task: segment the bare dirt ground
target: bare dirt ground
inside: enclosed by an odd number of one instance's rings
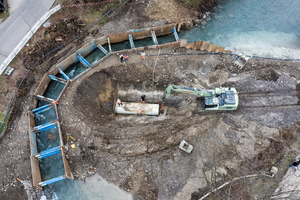
[[[229,63],[234,59],[228,56],[159,56],[155,70],[155,75],[153,81],[153,70],[157,57],[150,57],[143,61],[140,56],[130,53],[128,62],[124,64],[119,64],[118,56],[110,57],[93,71],[89,72],[77,82],[71,85],[61,100],[59,111],[62,119],[62,127],[68,129],[77,140],[76,144],[77,148],[69,151],[69,159],[72,163],[71,168],[77,178],[83,179],[92,172],[88,169],[92,166],[101,176],[133,194],[135,199],[197,199],[216,184],[236,176],[267,171],[273,165],[279,166],[284,158],[285,148],[293,134],[298,133],[293,124],[299,121],[298,93],[296,89],[298,77],[293,77],[297,68],[295,63],[275,62],[260,60],[251,60],[247,66],[241,70]],[[145,116],[141,117],[131,116],[114,115],[112,108],[115,96],[125,101],[139,102],[141,94],[146,94],[146,103],[156,103],[160,101],[165,88],[168,83],[203,88],[211,88],[221,86],[233,86],[239,91],[240,101],[239,109],[232,112],[204,112],[201,107],[202,99],[184,94],[173,94],[164,106],[168,106],[167,115],[155,117]],[[236,199],[242,195],[246,199],[252,199],[256,194],[258,198],[267,198],[272,194],[272,190],[251,192],[251,186],[243,184],[242,191],[237,184],[232,186],[231,198]],[[194,151],[189,155],[179,150],[178,145],[183,139],[194,146]],[[281,129],[291,130],[291,134],[283,138]],[[176,48],[175,52],[185,53],[193,51]],[[160,52],[174,53],[169,49],[164,49]],[[152,51],[147,53],[154,54],[159,51]],[[249,182],[254,184],[254,179]]]
[[[213,188],[232,178],[243,175],[268,171],[271,165],[279,166],[278,176],[271,182],[267,179],[251,180],[247,182],[238,182],[216,194],[213,198],[223,198],[225,194],[233,199],[269,198],[287,170],[287,159],[294,154],[295,148],[292,144],[299,132],[296,127],[299,123],[300,81],[299,63],[250,59],[249,63],[241,70],[231,64],[234,58],[226,55],[204,56],[158,56],[153,80],[153,70],[157,57],[149,57],[145,60],[133,53],[129,53],[129,62],[120,64],[117,56],[112,56],[68,87],[59,105],[59,114],[63,131],[67,128],[76,139],[76,147],[68,152],[70,167],[76,178],[82,179],[96,172],[106,179],[134,195],[134,199],[197,199]],[[160,25],[172,21],[175,13],[170,11],[171,15],[162,14],[157,16],[150,12],[146,14],[151,1],[128,1],[116,12],[110,14],[99,30],[95,28],[85,34],[80,38],[41,62],[27,77],[15,102],[7,128],[0,141],[0,160],[1,164],[0,199],[34,199],[42,193],[30,187],[31,178],[27,115],[30,99],[41,78],[48,69],[74,52],[86,42],[96,37],[110,33]],[[23,74],[36,60],[76,35],[90,24],[86,21],[94,21],[90,18],[78,17],[87,12],[95,13],[112,8],[101,6],[91,9],[75,8],[71,10],[62,10],[50,18],[51,26],[47,28],[42,27],[15,61],[16,70],[11,80],[1,77],[1,103],[9,101]],[[157,103],[166,87],[169,83],[202,88],[212,88],[222,86],[233,86],[239,91],[240,105],[236,111],[211,113],[203,112],[201,105],[201,98],[182,94],[173,94],[165,105],[168,109],[166,116],[151,117],[145,116],[115,116],[112,111],[113,100],[117,95],[124,101],[139,101],[140,95],[145,94],[147,103]],[[189,155],[179,150],[178,146],[182,138],[194,146],[194,151]],[[163,49],[159,52],[188,53],[194,51],[183,49]],[[152,1],[160,6],[163,14],[170,1]],[[24,181],[24,185],[17,181],[17,177]],[[154,49],[146,54],[157,54]],[[186,6],[182,6],[180,10],[185,11]],[[180,4],[174,4],[176,10]]]

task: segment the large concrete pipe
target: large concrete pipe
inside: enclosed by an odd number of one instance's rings
[[[120,114],[126,114],[137,115],[138,113],[138,109],[140,109],[142,113],[142,115],[153,115],[158,116],[159,112],[159,104],[140,103],[130,102],[122,102],[122,105],[119,106],[118,103],[116,103],[115,108],[115,113]]]

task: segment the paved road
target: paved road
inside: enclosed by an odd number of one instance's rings
[[[13,13],[20,4],[22,1],[23,0],[7,0],[8,5],[9,9],[10,16],[12,13]]]
[[[5,59],[12,51],[36,22],[49,10],[56,0],[23,0],[10,17],[3,22],[0,26],[0,66]]]

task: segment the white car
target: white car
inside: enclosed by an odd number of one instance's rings
[[[14,70],[14,68],[7,66],[6,68],[5,75],[9,75],[7,76],[11,75],[11,74]]]

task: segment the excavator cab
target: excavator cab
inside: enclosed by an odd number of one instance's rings
[[[235,95],[235,89],[233,90],[232,91],[230,87],[228,90],[223,93],[216,94],[216,96],[214,97],[205,97],[203,103],[204,110],[235,110],[237,107],[237,95]]]
[[[215,97],[206,97],[205,99],[204,97],[203,106],[204,110],[218,110],[219,108],[219,98]]]

